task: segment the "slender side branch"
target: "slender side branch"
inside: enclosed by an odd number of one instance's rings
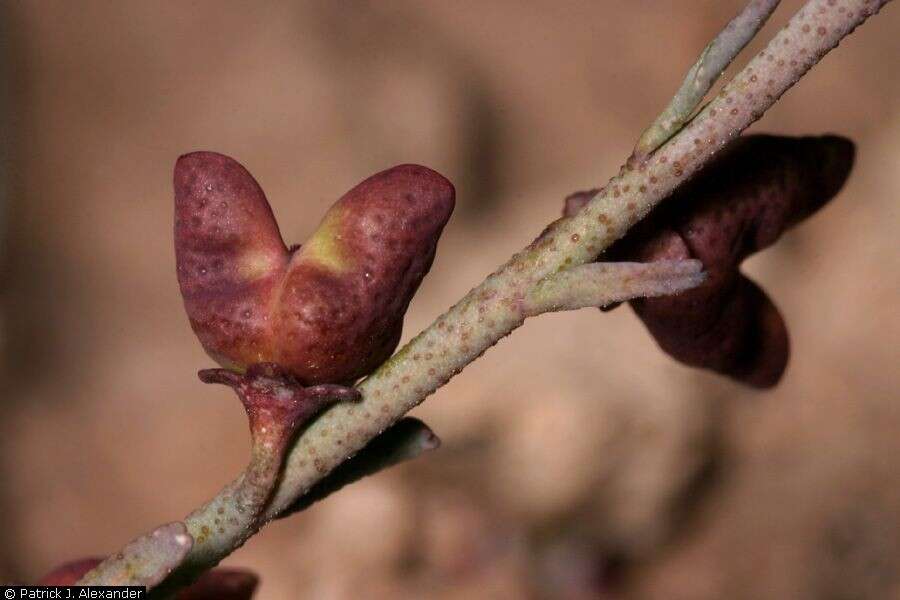
[[[674,294],[697,286],[705,280],[702,261],[692,260],[663,260],[650,263],[591,263],[564,270],[549,276],[534,286],[524,298],[523,309],[528,317],[550,312],[563,311],[591,307],[599,307],[640,297],[651,297]]]
[[[429,326],[358,386],[363,399],[357,404],[339,404],[326,411],[305,430],[288,452],[282,478],[265,508],[260,524],[284,512],[315,484],[522,323],[526,316],[522,301],[539,281],[560,271],[591,262],[755,120],[846,35],[880,9],[889,0],[810,0],[754,59],[690,123],[644,161],[630,161],[578,214],[556,221],[537,240],[516,255]],[[180,575],[200,572],[219,562],[253,533],[211,535],[199,550],[196,545],[178,571]],[[192,515],[198,521],[215,517],[216,500]],[[231,484],[220,494],[225,497],[233,491]]]
[[[749,3],[740,14],[733,19],[703,51],[697,61],[688,72],[680,88],[664,111],[659,115],[654,123],[644,131],[635,147],[634,157],[641,161],[667,141],[687,122],[694,111],[725,69],[758,32],[778,5],[781,0],[754,0]]]

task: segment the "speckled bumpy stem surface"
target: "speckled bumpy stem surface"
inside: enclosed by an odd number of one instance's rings
[[[760,53],[756,56],[690,124],[642,164],[625,167],[576,216],[557,220],[546,234],[515,256],[415,338],[359,386],[364,398],[358,405],[334,407],[312,424],[288,455],[285,478],[268,509],[270,519],[335,466],[416,405],[523,322],[520,301],[532,285],[561,269],[590,262],[756,119],[846,35],[881,8],[889,0],[812,0],[806,4]]]
[[[87,586],[110,586],[135,585],[152,588],[167,577],[184,559],[191,549],[194,541],[184,523],[176,522],[164,525],[147,534],[141,536],[130,542],[119,552],[109,557],[86,573],[76,584]]]
[[[539,282],[565,269],[589,263],[759,117],[831,48],[870,16],[876,13],[888,0],[810,0],[756,57],[695,117],[670,140],[642,161],[631,160],[577,215],[556,221],[534,242],[513,257],[357,386],[363,397],[360,403],[336,405],[327,411],[303,432],[286,457],[283,477],[262,515],[262,522],[276,518],[323,477],[462,370],[467,365],[523,323],[528,313],[525,300]],[[194,547],[182,569],[202,569],[226,556],[245,540],[247,536],[211,535],[200,548]],[[215,501],[206,506],[215,509]]]

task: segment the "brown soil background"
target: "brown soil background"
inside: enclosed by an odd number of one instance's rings
[[[741,0],[637,1],[564,0],[421,2],[72,2],[43,0],[2,4],[7,199],[4,294],[4,417],[0,423],[0,580],[32,580],[61,561],[111,551],[140,531],[182,517],[241,469],[248,449],[243,415],[229,391],[201,385],[193,372],[210,365],[187,325],[173,272],[171,169],[177,155],[195,149],[219,150],[243,161],[266,189],[288,241],[302,241],[331,202],[360,179],[395,163],[418,162],[436,168],[457,184],[459,203],[434,265],[407,318],[406,340],[556,217],[565,194],[603,182],[615,172],[637,135],[663,105],[706,40],[740,8]],[[821,64],[752,129],[787,134],[840,133],[858,143],[858,165],[843,193],[826,209],[747,266],[779,304],[791,329],[794,356],[781,386],[763,394],[678,365],[659,352],[628,309],[604,315],[590,310],[535,318],[416,410],[445,441],[433,455],[370,479],[287,521],[272,525],[225,562],[252,567],[262,575],[259,599],[429,598],[900,599],[900,335],[897,201],[900,196],[900,8],[890,5]],[[800,4],[789,0],[776,13],[762,40]]]

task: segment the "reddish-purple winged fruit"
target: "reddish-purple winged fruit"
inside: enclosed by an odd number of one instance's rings
[[[350,382],[372,371],[391,355],[400,340],[403,316],[411,299],[431,265],[438,239],[454,207],[454,186],[443,176],[423,166],[401,165],[371,176],[344,195],[328,212],[306,244],[291,250],[285,245],[264,193],[248,171],[233,159],[213,152],[196,152],[180,157],[175,168],[175,242],[178,277],[190,323],[208,354],[222,366],[240,371],[257,362],[275,362],[305,384]]]

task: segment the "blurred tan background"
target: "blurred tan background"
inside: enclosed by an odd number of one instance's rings
[[[365,176],[399,162],[418,162],[438,169],[458,185],[459,206],[406,322],[406,340],[556,217],[565,194],[603,182],[615,172],[637,135],[669,98],[701,47],[744,3],[740,0],[631,1],[573,0],[414,2],[79,2],[43,1],[2,3],[6,174],[3,415],[0,425],[0,580],[32,580],[61,561],[111,551],[136,534],[187,514],[239,471],[247,457],[246,420],[229,390],[201,385],[194,371],[211,365],[187,326],[173,269],[171,169],[178,154],[200,148],[228,153],[244,163],[265,188],[288,242],[302,242],[330,203]],[[858,165],[845,190],[827,209],[746,266],[777,301],[792,331],[793,357],[783,383],[772,392],[756,393],[712,375],[682,368],[662,354],[629,311],[582,311],[535,318],[416,410],[445,441],[439,452],[356,485],[302,514],[269,527],[226,562],[255,568],[263,578],[258,598],[637,598],[658,599],[777,598],[830,600],[900,598],[900,274],[897,235],[900,188],[900,8],[889,5],[789,93],[753,130],[793,134],[840,133],[857,141]],[[760,37],[764,39],[801,4],[787,0]]]

